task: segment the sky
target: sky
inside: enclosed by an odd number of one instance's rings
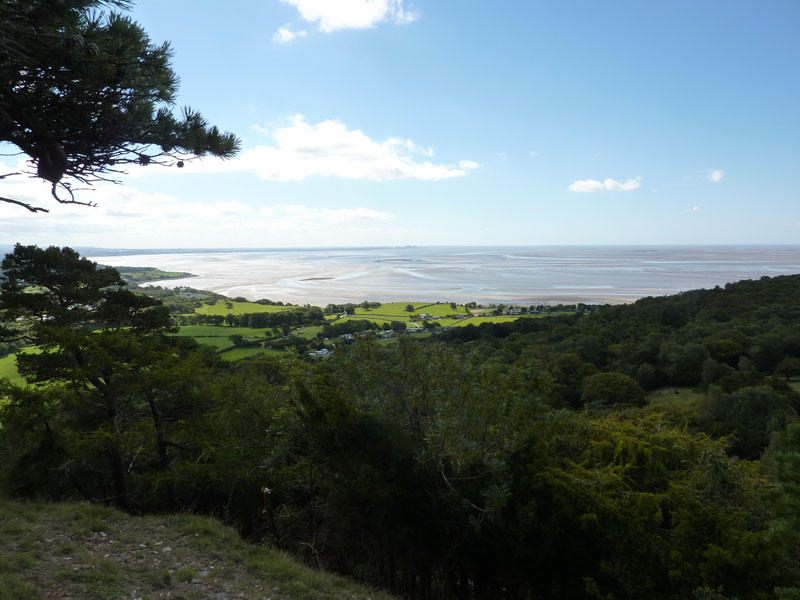
[[[19,207],[0,203],[0,242],[124,248],[218,248],[446,245],[800,244],[800,141],[800,3],[795,0],[546,1],[404,0],[239,0],[227,3],[202,0],[139,0],[130,12],[156,42],[170,41],[174,52],[172,64],[181,81],[176,109],[188,104],[221,129],[234,132],[242,139],[242,153],[227,161],[204,159],[182,169],[155,167],[133,169],[118,185],[103,185],[79,195],[98,207],[60,206],[48,200],[49,186],[31,178],[0,178],[0,195],[43,202],[51,212],[33,214]],[[14,170],[20,158],[2,155],[0,169]]]

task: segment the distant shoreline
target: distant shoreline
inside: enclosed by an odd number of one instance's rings
[[[539,245],[439,245],[426,245],[384,246],[309,246],[287,247],[262,247],[244,248],[240,247],[222,248],[111,248],[71,245],[71,247],[85,257],[125,256],[159,254],[192,254],[231,253],[321,251],[355,251],[425,249],[436,251],[443,249],[520,249],[543,250],[594,249],[598,250],[609,249],[623,250],[628,249],[689,249],[693,248],[706,249],[732,250],[785,249],[800,249],[800,244],[627,244],[599,244]],[[0,255],[11,252],[14,246],[0,243]]]
[[[210,291],[232,298],[262,299],[320,306],[364,301],[393,302],[411,299],[418,301],[516,305],[591,304],[626,304],[643,297],[668,295],[694,289],[711,288],[744,279],[800,273],[800,246],[736,246],[516,247],[505,246],[441,247],[302,249],[273,249],[266,251],[249,251],[122,254],[92,258],[104,264],[150,266],[164,271],[193,273],[197,276],[152,282],[165,287],[186,286]]]

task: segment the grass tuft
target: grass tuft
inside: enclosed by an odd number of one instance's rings
[[[10,502],[0,499],[0,600],[36,600],[65,597],[104,600],[123,598],[182,598],[186,600],[225,597],[331,600],[390,600],[390,596],[369,590],[346,579],[306,568],[278,550],[246,544],[232,529],[211,518],[185,514],[166,517],[133,517],[108,507],[95,504],[58,504]]]

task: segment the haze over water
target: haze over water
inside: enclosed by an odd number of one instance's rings
[[[712,287],[744,279],[800,273],[800,246],[710,246],[604,247],[423,247],[328,249],[281,249],[222,251],[217,250],[165,251],[130,251],[91,258],[99,263],[114,266],[147,266],[169,271],[191,272],[195,277],[155,283],[167,287],[185,286],[212,291],[231,297],[241,296],[253,300],[261,298],[313,305],[365,301],[447,301],[489,303],[543,304],[587,302],[614,303],[629,302],[641,297],[671,294],[691,289]]]

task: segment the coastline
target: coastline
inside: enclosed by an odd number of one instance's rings
[[[430,247],[347,249],[295,249],[262,251],[149,253],[91,257],[102,264],[153,267],[166,271],[194,273],[196,277],[145,282],[141,285],[184,286],[215,292],[232,298],[239,296],[252,300],[262,299],[320,306],[368,300],[381,302],[414,301],[528,305],[629,303],[643,297],[668,295],[693,289],[710,288],[735,281],[800,272],[800,247],[735,247],[548,247]]]

